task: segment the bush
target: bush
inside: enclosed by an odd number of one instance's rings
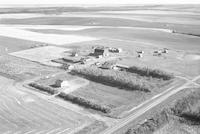
[[[75,73],[81,75],[93,81],[98,82],[109,85],[114,86],[116,86],[124,89],[124,88],[128,90],[137,90],[141,91],[150,92],[150,90],[149,90],[152,86],[152,84],[146,80],[142,78],[140,78],[135,75],[133,75],[127,72],[111,70],[105,70],[94,67],[88,67],[90,68],[78,69],[72,71]]]
[[[62,92],[57,96],[59,97],[65,99],[63,100],[71,101],[73,103],[77,104],[81,106],[83,106],[87,108],[90,108],[95,110],[100,111],[104,113],[110,113],[111,111],[111,109],[109,107],[98,104],[96,104],[96,103],[89,100],[87,100],[83,98],[75,96],[71,94],[67,94]]]
[[[40,90],[48,93],[53,95],[54,94],[58,93],[58,91],[53,88],[46,86],[36,83],[30,83],[29,86],[33,87]]]
[[[197,114],[196,112],[194,113],[186,112],[182,114],[179,116],[183,118],[180,119],[180,122],[185,123],[191,125],[200,125],[200,113],[198,112]]]
[[[152,117],[150,118],[142,124],[137,127],[128,129],[125,133],[128,134],[150,134],[152,133],[163,125],[167,122],[169,121],[169,113],[167,112],[170,112],[166,109],[165,109],[159,113],[157,113]]]
[[[153,116],[148,119],[143,123],[137,127],[133,126],[126,131],[125,133],[128,134],[150,134],[152,133],[168,122],[171,118],[172,120],[171,116],[177,115],[175,116],[179,118],[179,122],[180,121],[184,123],[188,123],[191,125],[200,125],[200,108],[199,104],[200,100],[200,92],[198,89],[194,91],[187,92],[179,99],[173,102],[167,107],[163,109],[159,112],[154,114]]]
[[[165,80],[169,80],[173,78],[174,76],[171,74],[169,74],[163,71],[156,69],[151,69],[146,67],[142,68],[134,66],[131,67],[126,70],[133,73],[136,73],[142,76],[153,77]]]

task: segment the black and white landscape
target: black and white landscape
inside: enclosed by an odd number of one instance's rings
[[[0,133],[5,134],[200,134],[200,5],[188,5],[135,5],[101,6],[66,6],[12,7],[0,7]]]

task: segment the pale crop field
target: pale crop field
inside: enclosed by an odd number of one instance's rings
[[[7,27],[20,29],[24,30],[29,29],[48,29],[63,30],[76,31],[88,29],[95,28],[98,26],[83,26],[67,25],[24,25],[14,24],[12,25],[0,25],[0,27],[5,27],[3,26]]]
[[[158,15],[156,14],[163,15],[170,15],[168,14],[173,15],[181,14],[192,15],[197,15],[199,14],[194,12],[178,11],[174,11],[168,10],[170,11],[164,10],[150,10],[146,9],[148,10],[136,10],[120,11],[99,11],[99,13],[103,13],[116,14],[143,14],[147,15],[145,14],[152,15]]]
[[[21,39],[35,41],[47,43],[58,45],[68,44],[72,43],[81,42],[87,41],[96,40],[96,38],[84,36],[76,35],[65,35],[49,34],[45,34],[33,32],[20,29],[12,27],[3,26],[1,27],[0,28],[0,35],[3,36],[11,37]]]

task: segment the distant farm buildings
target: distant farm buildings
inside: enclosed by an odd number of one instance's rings
[[[144,53],[144,51],[140,50],[142,51],[137,51],[138,56],[137,54],[138,59],[139,58],[142,58]]]
[[[109,48],[109,52],[115,53],[119,53],[122,52],[122,49],[120,48]]]
[[[162,55],[162,51],[160,50],[155,50],[153,55],[156,56],[161,56]]]
[[[94,52],[93,55],[99,58],[107,56],[109,56],[109,53],[118,53],[122,52],[122,49],[120,48],[116,48],[108,47],[101,46],[94,48]]]
[[[164,48],[163,53],[168,53],[168,49],[166,48]]]
[[[163,52],[164,53],[167,54],[169,51],[169,49],[165,48],[162,50],[155,50],[153,54],[155,56],[161,56]]]

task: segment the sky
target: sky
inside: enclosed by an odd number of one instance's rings
[[[127,4],[200,4],[200,0],[0,0],[0,6],[5,5],[19,5],[26,4],[30,5],[47,4],[57,4],[80,5],[110,5]]]

